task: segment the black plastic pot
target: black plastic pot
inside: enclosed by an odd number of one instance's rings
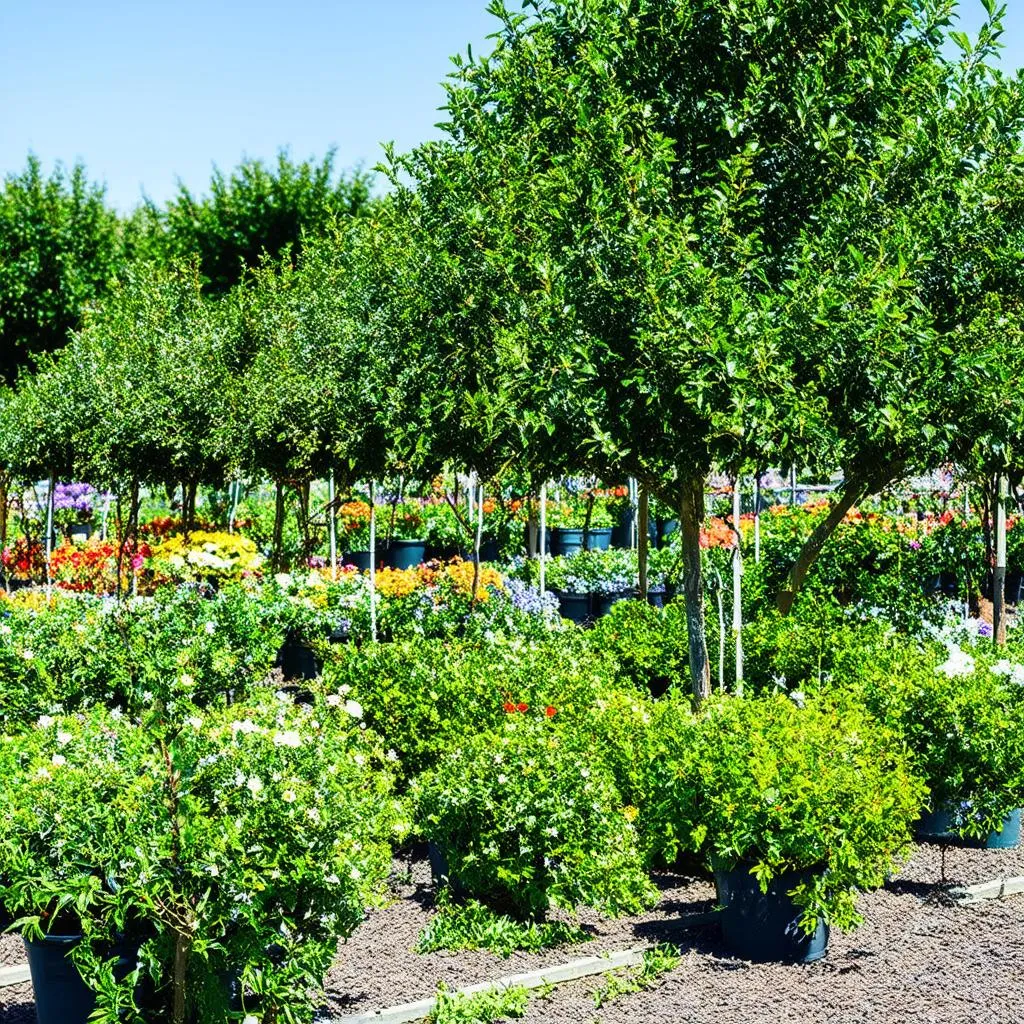
[[[608,550],[611,545],[612,535],[613,531],[611,527],[603,527],[599,528],[593,528],[585,531],[585,546],[587,550],[594,551],[603,551]]]
[[[83,982],[69,954],[81,940],[81,935],[46,935],[41,939],[24,939],[25,947],[32,980],[38,1024],[86,1024],[96,1007],[95,995]],[[125,978],[134,967],[138,952],[138,945],[127,942],[112,952],[118,958],[113,972],[119,980]]]
[[[430,866],[432,881],[436,891],[446,886],[453,897],[457,899],[466,899],[467,893],[463,885],[455,878],[451,876],[448,856],[442,845],[432,840],[428,840],[428,858]]]
[[[344,555],[343,564],[351,565],[362,571],[368,571],[371,567],[371,556],[369,550],[361,551],[348,552]]]
[[[653,591],[649,590],[646,596],[647,603],[657,608],[663,608],[667,596],[665,590],[661,590]]]
[[[715,878],[723,937],[732,952],[744,959],[763,962],[813,962],[825,956],[829,937],[829,927],[820,919],[813,934],[807,935],[799,926],[801,911],[787,893],[799,884],[814,877],[812,872],[792,872],[777,876],[769,885],[767,892],[762,893],[757,879],[746,866],[729,871],[715,870]]]
[[[581,594],[559,591],[555,591],[559,601],[560,613],[564,618],[581,625],[590,621],[591,613],[591,594]]]
[[[1006,572],[1005,581],[1005,599],[1007,603],[1015,605],[1020,603],[1021,590],[1024,585],[1024,573],[1017,570]]]
[[[612,528],[611,539],[611,547],[626,549],[631,547],[632,526],[634,518],[634,509],[627,507],[620,514],[618,524]]]
[[[581,529],[561,528],[553,528],[551,532],[551,554],[555,556],[569,556],[585,549],[585,531]]]
[[[600,618],[610,613],[614,605],[622,601],[633,599],[637,595],[632,591],[621,591],[621,592],[605,594],[594,594],[592,600],[592,614],[595,619]]]
[[[73,543],[84,543],[88,541],[92,534],[92,529],[91,525],[85,524],[79,524],[72,527],[70,531],[70,537]]]
[[[404,570],[417,567],[426,560],[426,542],[422,540],[405,540],[393,539],[384,554],[384,565],[397,570]]]
[[[983,839],[964,838],[954,831],[956,816],[953,807],[947,805],[922,815],[915,828],[915,836],[920,840],[928,842],[937,842],[974,849],[1011,849],[1020,845],[1022,822],[1022,809],[1013,810],[1004,820],[1000,829],[991,833]]]
[[[281,670],[285,681],[302,680],[312,680],[320,677],[322,666],[314,654],[313,650],[299,640],[293,635],[289,635],[285,642],[278,651],[274,667]]]
[[[666,546],[669,542],[671,534],[675,533],[678,529],[678,521],[674,519],[668,520],[657,519],[656,524],[656,542],[658,549]]]

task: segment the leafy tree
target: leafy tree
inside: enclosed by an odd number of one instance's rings
[[[339,218],[358,216],[370,209],[372,177],[360,171],[335,177],[333,150],[319,164],[311,160],[294,163],[283,150],[272,168],[257,160],[245,160],[228,176],[216,168],[211,181],[209,196],[195,197],[183,184],[163,212],[150,205],[150,213],[164,227],[163,247],[170,256],[182,258],[198,257],[206,292],[223,295],[240,281],[246,268],[256,268],[264,254],[277,259],[285,250],[298,254],[304,236],[324,235]]]
[[[7,177],[0,192],[0,378],[11,383],[37,355],[63,347],[71,330],[78,326],[83,307],[106,293],[122,264],[122,241],[117,216],[105,205],[104,188],[89,181],[84,166],[78,163],[68,172],[60,165],[46,178],[38,158],[30,154],[25,171]]]
[[[502,21],[493,55],[460,61],[448,86],[449,142],[470,167],[470,174],[424,150],[416,188],[431,201],[448,186],[480,223],[508,225],[501,235],[481,229],[453,242],[449,265],[468,269],[450,295],[476,297],[475,268],[488,263],[506,269],[508,301],[490,308],[491,326],[522,340],[524,355],[504,389],[518,396],[537,438],[565,423],[583,424],[582,457],[593,469],[626,468],[680,509],[693,688],[698,699],[709,691],[699,540],[705,483],[712,466],[807,461],[847,435],[794,343],[815,299],[823,251],[856,262],[853,251],[838,244],[846,228],[859,230],[875,193],[894,205],[901,183],[931,174],[914,196],[934,185],[936,139],[926,135],[946,106],[964,114],[942,51],[954,0],[860,0],[837,7],[802,0],[779,7],[759,0],[529,0],[522,15],[495,1],[490,10]],[[900,324],[922,299],[900,281],[908,235],[889,229],[885,241],[896,245],[880,278],[845,273],[858,284],[849,323],[826,324],[823,339],[846,330],[845,362],[878,353],[885,333],[863,335],[864,321]],[[934,347],[941,337],[926,314],[913,318],[913,345]]]

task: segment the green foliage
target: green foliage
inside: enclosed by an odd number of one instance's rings
[[[1000,828],[1004,817],[1024,803],[1024,668],[1005,657],[997,659],[988,647],[958,646],[950,640],[945,650],[934,644],[925,649],[905,648],[897,664],[867,665],[862,674],[863,699],[868,710],[902,736],[913,756],[915,768],[930,787],[932,808],[953,810],[956,828],[964,837],[981,838]]]
[[[271,168],[259,160],[245,160],[228,176],[215,169],[207,197],[195,197],[183,184],[164,212],[151,209],[151,214],[163,227],[162,243],[171,258],[198,258],[207,293],[224,294],[240,281],[246,268],[256,268],[264,254],[274,259],[284,254],[297,255],[306,238],[327,234],[339,219],[362,215],[371,203],[372,177],[360,171],[335,177],[333,150],[318,163],[312,160],[293,162],[283,150]]]
[[[471,899],[461,903],[452,901],[444,889],[439,896],[437,912],[420,935],[416,947],[417,952],[426,953],[442,950],[484,949],[506,958],[516,951],[537,952],[563,945],[572,945],[588,941],[591,936],[584,930],[565,922],[522,922],[494,912],[479,902]]]
[[[611,774],[597,759],[588,759],[550,722],[511,715],[499,730],[465,737],[457,747],[448,751],[433,769],[413,782],[418,831],[434,839],[449,864],[449,878],[469,895],[523,919],[541,920],[551,904],[572,911],[581,905],[592,906],[612,915],[638,912],[654,902],[654,891],[642,868],[635,830],[626,818]]]
[[[76,164],[69,172],[59,165],[47,179],[38,158],[30,154],[26,169],[20,174],[7,176],[0,191],[0,380],[11,383],[35,356],[61,348],[78,324],[84,307],[104,295],[113,282],[122,264],[122,242],[117,217],[106,205],[103,187],[90,183],[84,165]]]
[[[346,649],[336,663],[325,665],[324,690],[357,700],[363,706],[368,724],[393,746],[406,777],[413,777],[433,766],[446,750],[467,737],[498,728],[511,716],[544,720],[550,706],[555,723],[585,719],[591,712],[597,695],[611,688],[614,678],[612,665],[594,656],[593,649],[577,634],[569,632],[540,641],[498,638],[486,643],[447,643],[437,640],[411,640]],[[515,710],[525,704],[526,711]]]
[[[599,1009],[621,996],[657,987],[661,982],[663,975],[675,969],[681,961],[681,951],[672,944],[663,943],[643,952],[642,963],[638,969],[605,974],[605,983],[592,992],[595,1007]]]
[[[685,612],[680,602],[671,602],[662,610],[644,601],[623,601],[614,605],[609,614],[598,619],[589,639],[596,649],[606,653],[617,664],[622,677],[633,682],[637,687],[656,696],[677,685],[685,687],[688,676],[688,639]]]
[[[442,984],[438,989],[436,1007],[426,1019],[429,1024],[492,1024],[504,1018],[518,1018],[524,1015],[529,998],[528,991],[519,985],[501,989],[495,988],[471,995],[452,993]]]
[[[925,803],[927,788],[916,773],[899,734],[882,726],[861,707],[858,699],[840,691],[816,698],[799,693],[749,698],[717,697],[692,718],[679,717],[676,728],[660,733],[665,752],[653,766],[662,819],[673,832],[678,848],[701,854],[717,869],[750,868],[765,889],[773,877],[785,871],[810,870],[816,875],[798,887],[793,899],[803,909],[802,926],[812,929],[819,918],[844,929],[860,923],[855,906],[855,892],[879,886],[909,846],[911,826]]]
[[[130,919],[143,942],[140,960],[157,981],[157,998],[169,1003],[174,945],[185,940],[189,954],[187,983],[190,1002],[199,1002],[203,1020],[227,1021],[223,976],[236,975],[249,999],[258,1001],[264,1014],[310,1020],[314,996],[333,957],[338,939],[350,934],[381,887],[390,867],[391,843],[405,834],[378,739],[360,725],[351,708],[329,705],[295,708],[269,694],[213,713],[193,708],[178,727],[153,721],[154,732],[99,709],[84,717],[54,717],[0,745],[3,901],[31,934],[54,927],[86,934],[83,969],[96,972],[99,951]],[[125,995],[134,987],[134,976],[124,983]]]

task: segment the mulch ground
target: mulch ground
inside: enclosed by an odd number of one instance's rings
[[[804,966],[747,963],[729,956],[714,925],[684,931],[674,925],[680,914],[705,911],[714,905],[714,886],[703,876],[662,872],[655,877],[663,896],[657,908],[642,917],[610,921],[583,914],[582,923],[594,937],[589,942],[536,954],[516,954],[506,959],[484,952],[415,954],[416,938],[431,916],[432,890],[425,858],[396,862],[393,902],[373,912],[340,951],[328,978],[324,1020],[429,997],[441,982],[453,989],[591,955],[657,941],[673,942],[683,953],[682,962],[653,990],[623,995],[597,1009],[593,993],[607,982],[599,976],[559,986],[545,998],[533,997],[524,1021],[557,1024],[676,1022],[721,1024],[1020,1024],[1024,1019],[1024,894],[965,907],[951,904],[947,888],[1024,874],[1024,850],[980,851],[920,845],[902,872],[880,891],[863,895],[858,903],[866,923],[851,934],[833,933],[826,959]],[[0,1024],[33,1024],[31,985],[0,988]],[[0,937],[0,966],[24,961],[20,938]]]

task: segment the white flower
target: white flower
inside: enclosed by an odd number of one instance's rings
[[[806,701],[806,696],[801,690],[794,690],[789,693],[790,699],[795,703],[798,708],[804,708]]]
[[[240,721],[235,721],[231,723],[231,727],[233,734],[241,733],[250,734],[259,731],[259,726],[249,720],[244,720]]]
[[[259,1020],[254,1014],[249,1014],[245,1016],[241,1024],[260,1024]]]
[[[274,744],[278,746],[286,746],[294,748],[300,747],[302,743],[301,737],[298,731],[292,730],[288,730],[280,732],[275,732],[273,739]]]
[[[1004,658],[996,662],[991,668],[991,673],[998,675],[1011,675],[1013,672],[1015,667],[1009,660]]]
[[[240,771],[236,771],[235,780],[235,785],[240,787],[245,784],[246,778],[244,774]]]
[[[341,704],[341,696],[338,694],[331,694],[326,697],[326,702],[329,706],[336,707]]]
[[[204,624],[204,629],[207,634],[211,635],[215,632],[217,627],[215,622],[209,621]]]
[[[36,777],[42,779],[49,779],[52,777],[50,772],[44,767],[40,767],[36,773]]]
[[[283,589],[287,589],[291,586],[293,581],[291,575],[287,573],[279,573],[274,576],[277,585]]]
[[[331,875],[325,877],[325,881],[329,884],[336,885],[340,884],[340,879],[337,875],[332,873]]]
[[[345,703],[345,711],[351,716],[357,719],[361,719],[363,716],[363,708],[357,701],[349,699]]]
[[[54,754],[51,758],[51,763],[56,766],[62,766],[66,764],[66,759],[63,755],[59,754]]]
[[[202,726],[203,722],[201,718],[197,716],[191,716],[186,719],[187,724],[191,725],[194,729],[199,730]]]
[[[351,690],[351,686],[348,684],[343,684],[339,689],[339,693],[343,696],[347,695]]]
[[[12,634],[12,628],[6,623],[2,623],[0,626],[0,635],[8,636]]]
[[[260,792],[263,788],[262,780],[255,776],[251,776],[246,783],[247,787],[254,795]]]
[[[386,759],[391,762],[396,762],[399,760],[399,756],[394,749],[389,749],[386,754]]]
[[[318,811],[315,807],[307,808],[307,815],[311,820],[318,823],[320,819],[320,815]]]
[[[53,725],[56,719],[48,715],[41,715],[37,721],[38,728],[47,729]]]
[[[56,737],[58,745],[63,746],[67,745],[73,739],[72,734],[65,732],[58,732]]]
[[[214,877],[219,877],[219,868],[214,864],[210,864],[206,869],[207,873]]]
[[[581,777],[585,778],[589,778],[590,774],[589,770],[585,767],[581,769]]]
[[[544,829],[545,834],[551,837],[557,837],[558,833],[557,828],[553,827],[548,827]]]
[[[362,766],[366,763],[366,759],[364,755],[358,753],[353,756],[353,760],[356,765]]]
[[[116,720],[119,720],[123,717],[123,713],[120,708],[115,708],[110,711],[110,717]]]
[[[291,803],[296,801],[296,795],[294,791],[290,789],[283,791],[282,798],[286,803]]]
[[[947,661],[937,667],[936,671],[950,678],[955,678],[970,675],[975,671],[975,660],[954,643],[947,646],[948,654]]]
[[[358,868],[354,867],[351,870],[350,875],[353,880],[359,880],[361,877],[361,873]]]
[[[183,673],[180,678],[180,682],[181,686],[187,689],[194,686],[195,680],[190,674]]]
[[[507,783],[508,779],[505,774],[499,774],[497,777],[497,781],[499,784],[503,784]]]
[[[21,656],[27,661],[31,661],[34,657],[34,652],[30,649],[26,649],[21,652]]]

